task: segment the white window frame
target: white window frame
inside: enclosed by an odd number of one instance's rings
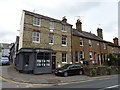
[[[80,46],[81,46],[85,45],[83,43],[83,38],[80,38]],[[82,43],[82,44],[81,45],[81,43]]]
[[[54,22],[49,22],[50,27],[48,28],[50,28],[50,32],[53,32],[54,28]]]
[[[62,42],[62,47],[63,46],[67,46],[67,41],[67,37],[66,36],[62,36],[62,41],[63,42],[63,38],[66,38],[66,40],[64,40],[66,43],[66,44],[63,44]]]
[[[33,17],[33,25],[36,26],[40,26],[41,24],[41,19],[38,17]],[[39,25],[38,23],[39,21]]]
[[[54,35],[53,34],[49,34],[49,44],[52,45],[54,44]],[[53,43],[50,42],[50,35],[53,35],[52,39]]]
[[[62,24],[62,32],[67,32],[66,27],[66,25],[64,24]]]
[[[80,54],[79,58],[80,57],[80,61],[83,61],[81,59],[84,59],[84,55],[84,51],[82,51],[78,52],[80,53],[79,56]],[[81,55],[82,55],[83,58],[81,58]],[[81,52],[83,53],[81,54],[80,52]]]
[[[90,60],[93,60],[93,53],[91,52],[89,52],[89,56]],[[90,58],[91,55],[92,58]]]
[[[92,47],[92,40],[88,40],[89,47]]]
[[[40,32],[33,31],[32,34],[32,42],[35,43],[40,43],[40,36]],[[35,41],[34,38],[39,38],[39,41]],[[39,36],[37,36],[37,32],[39,35]],[[35,34],[36,32],[36,36],[34,36]]]
[[[67,63],[67,53],[61,53],[63,54],[61,55],[66,54],[66,57],[63,57],[62,55],[62,63],[66,63],[65,64]],[[65,60],[66,62],[63,62],[63,58],[66,58]]]

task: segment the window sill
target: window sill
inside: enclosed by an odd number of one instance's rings
[[[62,30],[62,32],[68,32],[63,30]]]
[[[63,45],[62,43],[62,46],[66,46],[68,45]]]
[[[79,46],[83,46],[85,45],[81,45]]]
[[[33,24],[33,26],[41,27],[40,26],[40,25]]]
[[[31,41],[34,43],[40,43],[40,41],[36,42],[38,41]]]
[[[50,32],[53,32],[55,30],[51,29],[50,28]]]
[[[67,62],[62,62],[62,64],[67,64]]]
[[[53,43],[49,43],[49,45],[55,45]]]

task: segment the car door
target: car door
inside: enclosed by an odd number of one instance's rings
[[[76,74],[76,69],[74,65],[70,67],[69,68],[69,74],[72,75]]]
[[[79,72],[82,71],[82,67],[79,65],[74,66],[76,67],[76,74],[77,74],[81,73]]]

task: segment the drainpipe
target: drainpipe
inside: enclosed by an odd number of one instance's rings
[[[72,46],[73,48],[72,44],[73,40],[72,42],[73,39],[72,38],[73,32],[72,31],[73,31],[71,26],[71,62],[73,63],[73,51]]]

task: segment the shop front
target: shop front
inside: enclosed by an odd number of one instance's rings
[[[52,62],[51,58],[52,59],[51,55],[53,50],[52,49],[48,49],[34,48],[35,49],[29,48],[22,48],[22,50],[21,48],[17,54],[16,63],[16,69],[21,72],[24,72],[36,74],[51,73],[52,73]]]

